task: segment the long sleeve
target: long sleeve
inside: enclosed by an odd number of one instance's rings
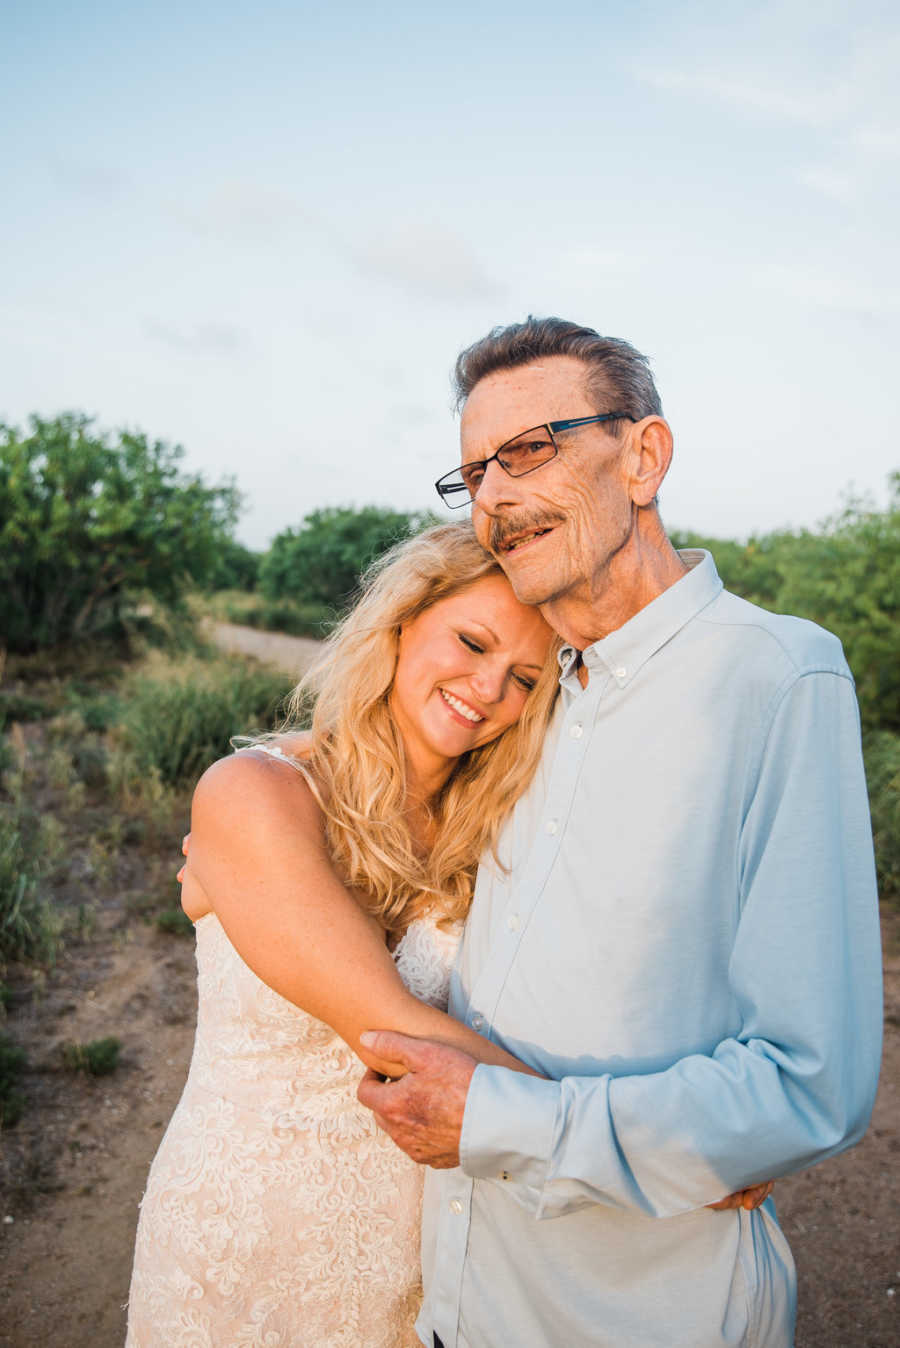
[[[566,1075],[561,1081],[538,1081],[496,1068],[478,1067],[470,1089],[461,1145],[462,1169],[471,1177],[497,1180],[537,1217],[557,1216],[594,1203],[665,1217],[701,1207],[745,1185],[809,1166],[856,1142],[866,1127],[874,1099],[880,1055],[881,971],[874,866],[855,697],[850,678],[834,672],[803,672],[785,681],[774,700],[758,759],[750,765],[735,874],[722,876],[721,905],[726,913],[736,900],[738,915],[725,977],[736,1012],[736,1030],[707,1052],[682,1056],[663,1069],[640,1074]]]

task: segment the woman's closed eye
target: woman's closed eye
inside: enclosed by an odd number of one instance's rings
[[[458,632],[457,635],[459,640],[466,648],[474,653],[481,654],[485,653],[485,648],[476,640],[464,632]],[[536,684],[536,680],[524,674],[513,672],[511,676],[518,686],[528,693],[532,692]]]

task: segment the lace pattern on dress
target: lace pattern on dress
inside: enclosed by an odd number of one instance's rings
[[[213,913],[196,923],[199,1007],[195,1045],[187,1084],[153,1163],[141,1208],[130,1297],[127,1348],[348,1348],[419,1348],[413,1326],[419,1298],[419,1231],[422,1171],[382,1134],[354,1094],[363,1069],[357,1057],[332,1030],[267,987],[242,960]],[[459,931],[442,931],[429,917],[413,922],[393,953],[399,973],[413,994],[445,1010]]]

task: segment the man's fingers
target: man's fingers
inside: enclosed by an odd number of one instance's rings
[[[431,1046],[428,1042],[392,1031],[367,1031],[360,1035],[360,1044],[376,1057],[388,1063],[398,1063],[414,1071],[426,1064],[431,1054]]]
[[[176,874],[176,883],[183,883],[185,874],[186,867],[183,864]]]
[[[357,1088],[357,1097],[361,1104],[373,1111],[380,1126],[385,1127],[383,1108],[390,1098],[388,1093],[396,1089],[396,1084],[384,1078],[372,1069],[368,1069]]]
[[[191,834],[189,831],[182,839],[181,851],[184,856],[188,856]]]

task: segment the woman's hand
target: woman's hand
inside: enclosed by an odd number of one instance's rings
[[[191,834],[189,832],[183,837],[181,850],[183,855],[187,858],[189,850]],[[186,865],[183,864],[178,871],[175,878],[177,883],[184,883]]]
[[[713,1211],[742,1209],[751,1211],[759,1207],[768,1197],[774,1189],[774,1181],[770,1181],[736,1192],[714,1204],[707,1205]]]

